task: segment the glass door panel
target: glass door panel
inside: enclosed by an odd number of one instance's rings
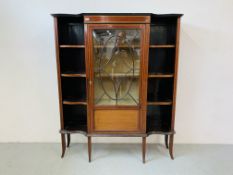
[[[138,106],[139,104],[140,71],[141,45],[141,29],[94,29],[92,32],[93,46],[94,80],[94,105],[97,106],[103,105],[114,106],[120,105],[131,106]]]

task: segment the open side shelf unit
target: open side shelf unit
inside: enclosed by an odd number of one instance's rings
[[[146,137],[152,134],[160,134],[165,135],[165,144],[169,151],[171,157],[173,160],[173,149],[176,96],[178,61],[180,22],[182,14],[168,14],[160,15],[148,13],[134,13],[130,14],[118,13],[84,13],[82,14],[51,14],[54,18],[56,52],[60,115],[61,129],[60,129],[62,145],[62,157],[64,156],[66,147],[70,146],[71,134],[77,133],[84,134],[88,139],[88,149],[89,161],[91,161],[91,137],[105,136],[116,137],[142,137],[142,150],[143,162],[145,162],[146,146]]]

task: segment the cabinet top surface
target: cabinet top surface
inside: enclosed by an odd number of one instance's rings
[[[144,16],[161,17],[180,17],[184,15],[182,14],[161,14],[145,13],[88,13],[72,14],[67,14],[57,13],[55,14],[50,14],[54,17],[74,17],[91,16]]]

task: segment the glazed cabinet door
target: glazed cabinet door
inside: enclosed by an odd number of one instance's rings
[[[146,49],[144,45],[146,41],[146,24],[87,24],[87,31],[88,65],[90,65],[89,90],[89,131],[92,133],[143,133],[145,130],[145,126],[143,125],[145,118],[143,110],[145,109],[145,98],[147,93],[145,86],[146,86],[145,79],[147,71],[147,66],[145,66],[147,59],[145,56]]]

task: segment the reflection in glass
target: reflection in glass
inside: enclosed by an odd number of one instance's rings
[[[93,43],[94,65],[94,95],[95,105],[139,105],[139,92],[140,58],[140,54],[141,50],[140,45],[140,40],[141,34],[140,30],[134,29],[115,29],[107,30],[101,29],[97,29],[93,31]]]

